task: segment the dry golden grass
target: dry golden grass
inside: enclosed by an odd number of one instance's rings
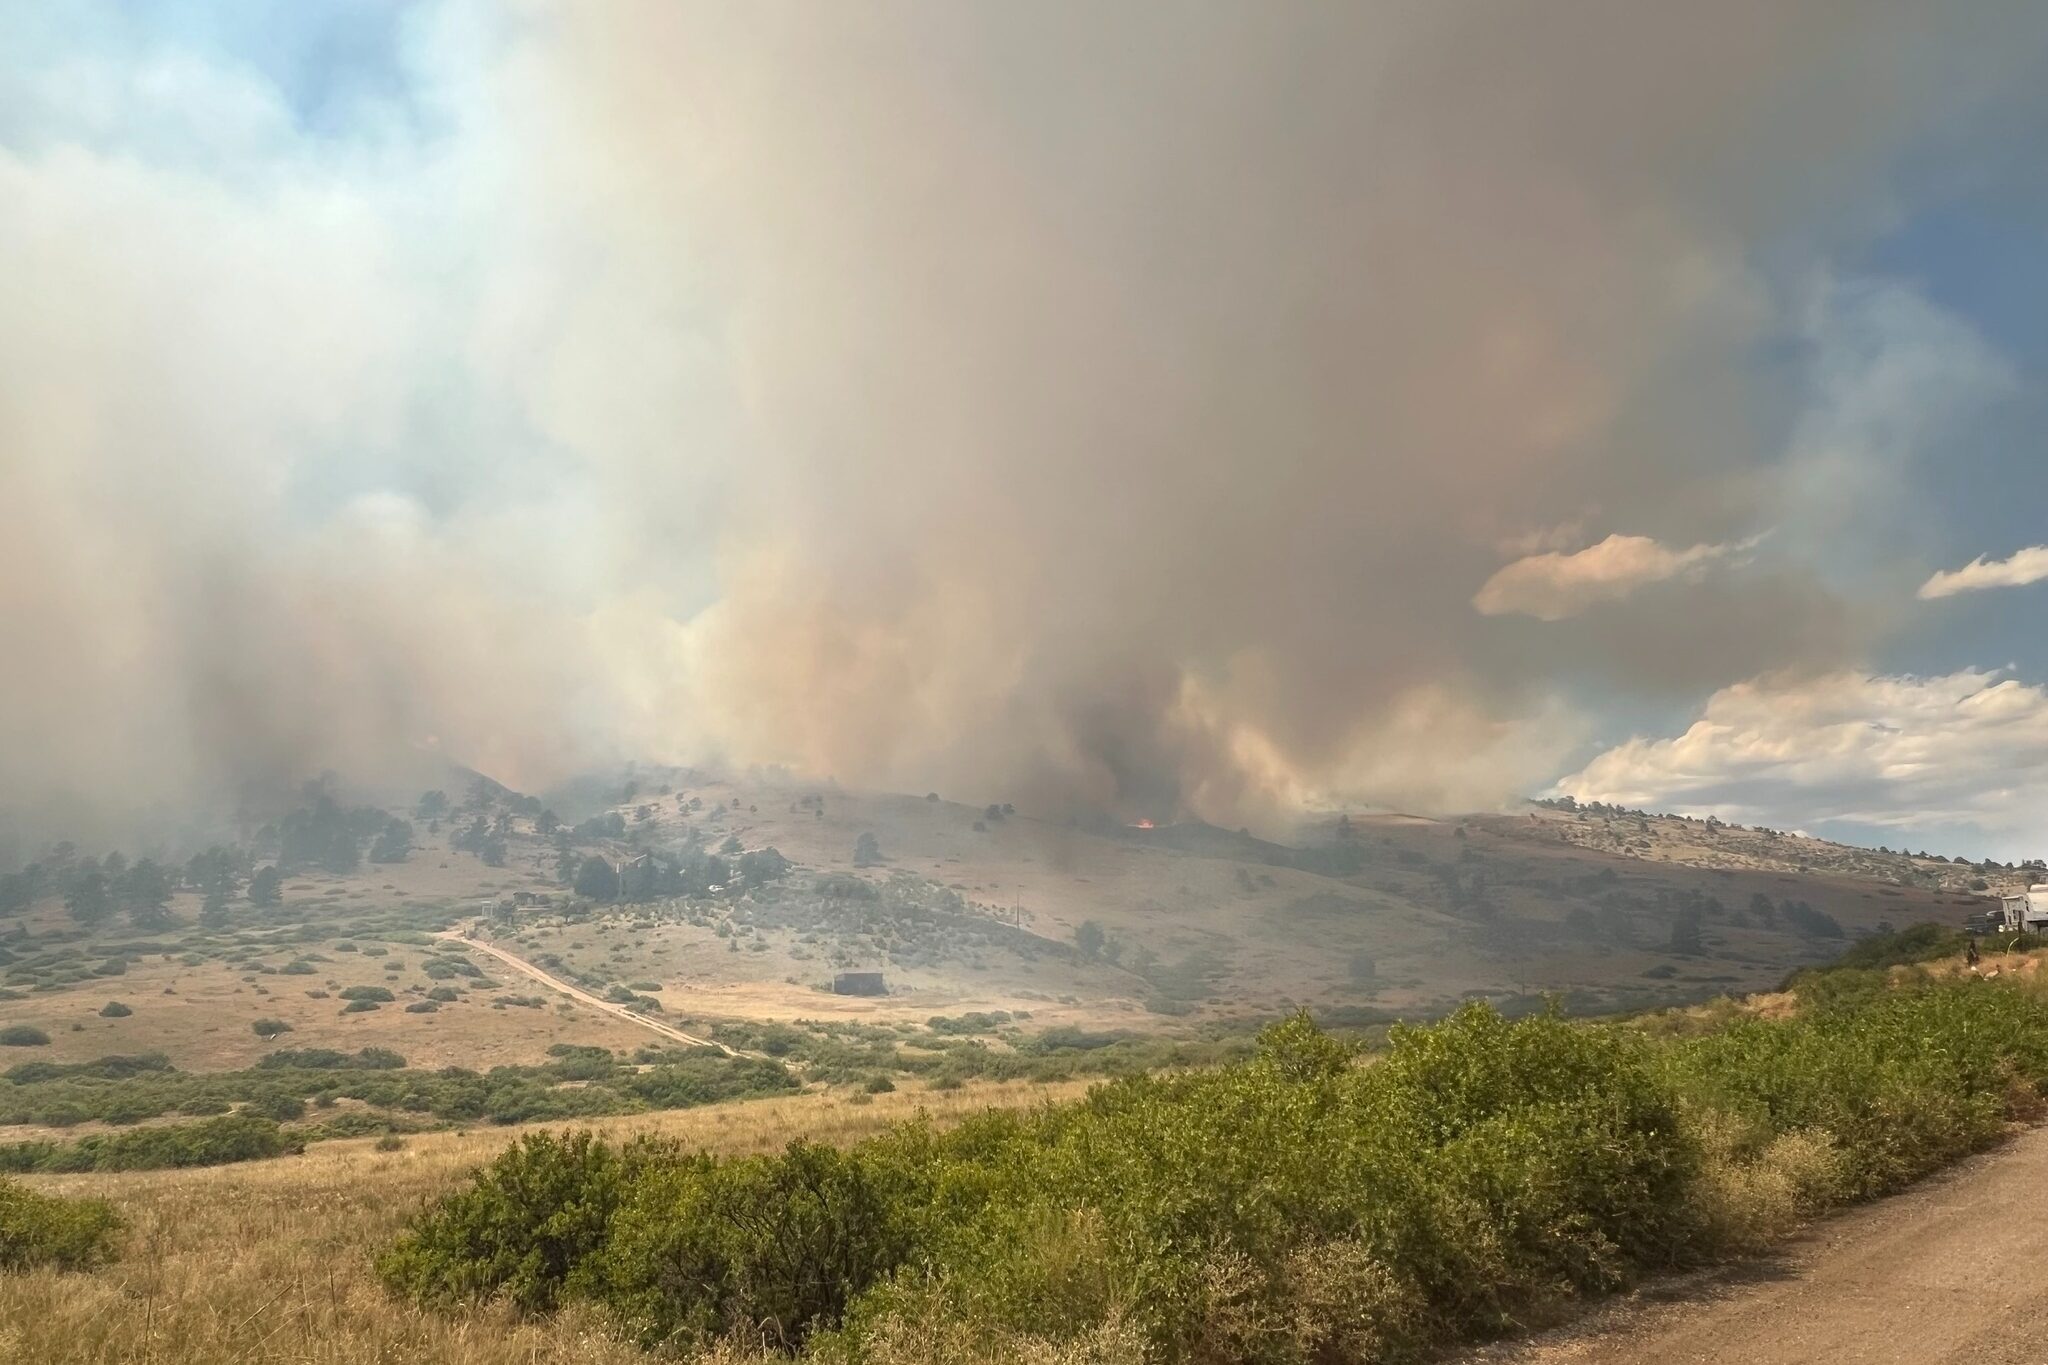
[[[113,1201],[129,1224],[122,1256],[113,1266],[90,1274],[33,1273],[0,1277],[0,1361],[65,1365],[504,1365],[561,1362],[595,1365],[646,1358],[604,1335],[597,1323],[574,1312],[549,1321],[525,1321],[497,1309],[445,1314],[416,1310],[386,1296],[369,1262],[424,1201],[452,1187],[524,1129],[493,1129],[413,1137],[397,1152],[378,1152],[371,1140],[321,1144],[302,1157],[207,1170],[34,1178],[30,1183],[47,1192],[96,1195]],[[591,1126],[616,1136],[651,1131],[730,1154],[773,1150],[800,1136],[828,1142],[852,1142],[922,1109],[943,1124],[992,1107],[1021,1107],[1075,1096],[1085,1084],[1004,1083],[944,1092],[902,1091],[859,1104],[846,1095],[811,1094],[701,1109],[596,1121]]]
[[[0,1024],[31,1024],[51,1035],[50,1046],[0,1053],[0,1067],[27,1060],[81,1062],[112,1054],[163,1052],[181,1069],[202,1071],[247,1068],[276,1048],[393,1048],[419,1067],[458,1065],[484,1070],[496,1065],[544,1063],[550,1044],[598,1045],[626,1051],[661,1040],[649,1031],[585,1006],[571,1004],[510,970],[493,970],[506,995],[545,996],[546,1007],[491,1009],[492,994],[477,991],[431,1015],[406,1015],[407,989],[439,985],[421,972],[424,949],[398,947],[387,957],[332,953],[329,940],[312,946],[329,957],[312,976],[261,975],[217,962],[188,966],[155,958],[137,961],[125,974],[0,1003]],[[399,993],[399,1000],[376,1011],[343,1015],[339,990],[354,985],[385,986]],[[282,1018],[294,1031],[273,1042],[254,1035],[250,1024],[262,1017]],[[135,1011],[127,1018],[100,1018],[96,1012],[109,1000],[121,1000]],[[405,965],[396,975],[382,970],[393,959]],[[476,965],[489,971],[497,965],[481,958]],[[312,999],[309,990],[327,991],[326,998]],[[282,962],[288,951],[269,955]]]

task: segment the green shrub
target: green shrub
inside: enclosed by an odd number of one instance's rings
[[[59,1063],[43,1061],[21,1063],[0,1074],[0,1078],[18,1087],[65,1079],[125,1080],[134,1077],[175,1072],[167,1056],[159,1052],[134,1055],[108,1055],[90,1062],[76,1063]]]
[[[388,1003],[395,1000],[395,995],[389,988],[382,986],[358,985],[342,989],[338,994],[341,999],[352,1002],[366,1001],[376,1003]]]
[[[305,1117],[306,1106],[303,1100],[288,1094],[270,1094],[251,1102],[248,1107],[248,1112],[278,1122],[294,1121]]]
[[[378,1000],[359,997],[347,1000],[340,1013],[345,1015],[379,1010],[382,1006]]]
[[[587,1298],[651,1343],[686,1349],[742,1333],[838,1363],[885,1359],[899,1339],[1076,1343],[1123,1331],[1137,1354],[1159,1361],[1325,1362],[1406,1357],[1457,1339],[1504,1333],[1572,1298],[1611,1291],[1647,1273],[1763,1243],[1829,1203],[1894,1187],[1995,1138],[2011,1112],[2032,1112],[2048,1069],[2048,1001],[2003,983],[1909,980],[1840,971],[1789,1020],[1743,1016],[1705,1031],[1569,1022],[1548,1012],[1513,1021],[1477,1004],[1430,1028],[1395,1028],[1376,1066],[1354,1067],[1349,1048],[1298,1015],[1266,1029],[1253,1059],[1212,1070],[1114,1081],[1074,1104],[977,1117],[942,1135],[913,1122],[843,1153],[800,1143],[779,1155],[720,1160],[647,1143],[616,1152],[588,1137],[526,1139],[461,1193],[424,1212],[382,1265],[393,1288],[431,1302],[504,1295],[531,1309]],[[1055,1039],[1065,1056],[1130,1045],[1072,1032]]]
[[[1818,980],[1807,1010],[1788,1020],[1744,1020],[1674,1047],[1667,1062],[1676,1084],[1692,1097],[1745,1123],[1764,1139],[1788,1132],[1825,1131],[1839,1147],[1848,1194],[1862,1196],[1894,1189],[1998,1137],[2018,1085],[2034,1093],[2048,1076],[2048,1007],[2024,990],[1967,979],[1888,990],[1868,986],[1880,973],[1840,972]]]
[[[110,1205],[103,1200],[52,1197],[29,1190],[14,1181],[0,1179],[0,1270],[18,1271],[47,1266],[62,1270],[86,1270],[112,1259],[115,1240],[122,1224]]]
[[[288,1022],[273,1018],[260,1018],[252,1022],[252,1031],[259,1037],[267,1041],[292,1031],[293,1027]]]
[[[853,1299],[907,1261],[916,1247],[915,1210],[930,1195],[913,1170],[800,1140],[779,1156],[720,1161],[702,1157],[653,1163],[632,1184],[582,1282],[639,1329],[645,1341],[713,1341],[739,1330],[758,1331],[773,1345],[797,1347],[814,1331],[839,1325]]]
[[[49,1045],[51,1039],[47,1033],[35,1027],[24,1025],[15,1025],[0,1029],[0,1046],[20,1047]]]
[[[1859,942],[1840,956],[1834,965],[1838,968],[1880,969],[1898,965],[1908,965],[1961,954],[1969,936],[1961,931],[1933,922],[1923,922],[1895,932],[1876,934]]]
[[[392,1050],[372,1047],[349,1054],[330,1049],[284,1049],[269,1054],[257,1063],[258,1069],[287,1069],[329,1070],[344,1069],[393,1070],[405,1067],[405,1059]]]
[[[99,1017],[114,1018],[128,1017],[133,1015],[133,1009],[125,1003],[118,1001],[109,1001],[98,1011]]]
[[[147,1128],[118,1134],[96,1134],[69,1144],[34,1141],[0,1146],[0,1171],[27,1172],[119,1171],[219,1165],[274,1156],[303,1149],[303,1142],[284,1133],[275,1122],[254,1116],[233,1114],[193,1124]]]
[[[526,1136],[474,1176],[470,1188],[444,1198],[377,1262],[388,1285],[419,1300],[444,1302],[502,1296],[527,1311],[550,1309],[561,1303],[569,1274],[599,1250],[626,1184],[626,1171],[653,1149],[644,1143],[618,1151],[585,1132],[563,1136],[543,1133]]]

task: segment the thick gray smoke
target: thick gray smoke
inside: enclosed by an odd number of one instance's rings
[[[1487,802],[1546,781],[1586,729],[1570,690],[1648,697],[1853,658],[1865,634],[1857,609],[1772,531],[1805,399],[1755,364],[1759,347],[1824,335],[1856,302],[1824,283],[1826,257],[1883,212],[1899,157],[1953,150],[2023,76],[2006,59],[2023,5],[1712,5],[714,6],[647,3],[437,9],[408,30],[411,117],[313,137],[245,76],[170,59],[15,80],[0,168],[0,250],[14,283],[0,326],[0,781],[18,808],[59,800],[121,812],[321,770],[385,776],[445,756],[526,785],[616,757],[780,763],[849,781],[1239,821],[1331,796],[1437,808]],[[1550,555],[1476,600],[1508,560]]]

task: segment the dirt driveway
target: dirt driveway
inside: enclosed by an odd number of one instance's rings
[[[487,954],[522,974],[585,1005],[647,1029],[673,1041],[692,1046],[715,1047],[729,1056],[737,1057],[743,1054],[727,1045],[691,1034],[658,1020],[602,998],[557,977],[538,966],[498,946],[478,938],[470,938],[460,929],[443,931],[437,937],[461,943],[466,947]]]
[[[1830,1219],[1768,1258],[1647,1288],[1569,1329],[1457,1357],[1461,1365],[1798,1365],[2042,1365],[2048,1354],[2048,1128],[2036,1129],[1907,1193]]]

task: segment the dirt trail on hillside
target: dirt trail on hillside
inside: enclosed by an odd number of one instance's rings
[[[2036,1129],[1905,1194],[1829,1219],[1766,1259],[1646,1288],[1568,1329],[1459,1356],[1460,1365],[1802,1365],[2037,1365],[2048,1360],[2048,1220],[2040,1212],[2048,1193],[2048,1129]]]
[[[490,955],[522,974],[585,1005],[650,1030],[673,1041],[692,1046],[713,1047],[732,1057],[748,1055],[715,1040],[699,1037],[595,995],[555,976],[538,966],[482,939],[466,937],[460,930],[446,930],[437,936]]]

